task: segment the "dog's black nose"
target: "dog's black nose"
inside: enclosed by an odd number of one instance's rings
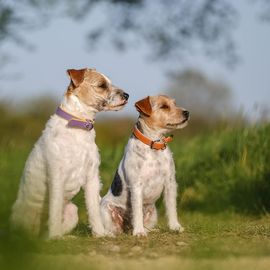
[[[182,112],[182,113],[185,118],[188,119],[190,114],[189,111],[185,110]]]
[[[125,92],[124,91],[123,96],[127,101],[129,97],[129,94]]]

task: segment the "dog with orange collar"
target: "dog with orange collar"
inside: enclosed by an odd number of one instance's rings
[[[129,140],[123,157],[117,170],[110,189],[101,202],[101,214],[105,230],[111,235],[115,235],[132,229],[134,236],[146,236],[148,231],[154,228],[157,222],[157,211],[154,203],[160,198],[163,191],[169,227],[172,230],[181,232],[185,230],[178,221],[176,201],[177,193],[177,186],[175,178],[175,166],[171,152],[166,143],[172,142],[172,137],[165,137],[164,134],[176,129],[184,128],[188,124],[189,116],[189,112],[181,107],[176,106],[175,101],[170,97],[163,95],[148,97],[135,103],[135,107],[140,114],[132,135]]]

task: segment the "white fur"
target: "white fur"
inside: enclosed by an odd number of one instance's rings
[[[153,150],[147,145],[143,143],[132,135],[127,144],[124,155],[118,168],[119,175],[122,181],[123,189],[120,196],[115,196],[110,189],[101,202],[101,210],[103,222],[106,231],[112,235],[123,232],[125,229],[121,224],[121,220],[125,219],[127,223],[132,222],[133,235],[140,236],[145,236],[148,230],[150,230],[157,224],[157,213],[155,203],[164,191],[164,198],[169,227],[172,230],[176,230],[182,232],[184,229],[180,224],[177,217],[176,201],[177,191],[177,185],[175,179],[175,167],[171,151],[168,147],[164,150]],[[155,131],[148,128],[141,118],[139,122],[144,135],[153,140],[158,139],[162,137],[162,131]]]
[[[70,232],[76,225],[78,221],[77,207],[71,203],[71,199],[78,193],[82,186],[84,190],[89,220],[93,233],[98,236],[104,235],[104,228],[101,219],[99,203],[100,180],[99,175],[100,156],[95,141],[95,130],[88,131],[81,129],[67,127],[67,121],[55,114],[54,114],[47,123],[45,129],[28,157],[20,184],[18,196],[13,208],[11,219],[13,225],[24,229],[32,233],[38,234],[42,225],[41,220],[42,215],[48,213],[48,228],[49,238],[59,237],[66,233]],[[65,97],[62,103],[63,108],[74,115],[94,119],[96,111],[87,110],[80,102],[76,96],[71,95],[69,98]]]

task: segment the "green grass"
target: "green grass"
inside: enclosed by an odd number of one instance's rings
[[[149,234],[147,239],[138,239],[128,235],[124,235],[114,238],[104,238],[98,239],[92,238],[85,228],[78,228],[71,236],[67,236],[60,240],[48,241],[27,240],[27,246],[22,245],[22,239],[14,236],[7,240],[9,249],[5,249],[3,260],[4,269],[45,269],[49,267],[55,269],[97,269],[121,269],[143,267],[147,269],[161,269],[165,268],[170,269],[192,269],[228,269],[228,267],[235,269],[268,269],[270,261],[270,217],[266,216],[257,218],[226,213],[212,215],[196,213],[182,213],[182,221],[187,230],[182,234],[172,233],[167,230],[163,220],[156,231]]]
[[[22,235],[9,233],[8,221],[11,206],[16,197],[20,177],[26,158],[41,130],[44,121],[30,119],[23,121],[17,116],[12,118],[0,123],[3,128],[0,132],[0,247],[0,269],[7,269],[73,269],[136,269],[141,268],[154,269],[268,269],[270,265],[270,194],[270,124],[256,126],[232,128],[225,127],[193,136],[185,135],[185,131],[175,134],[175,140],[170,146],[174,153],[179,187],[178,206],[180,216],[186,231],[182,234],[173,233],[167,230],[162,200],[158,201],[160,220],[157,230],[153,232],[145,239],[137,239],[128,234],[113,238],[93,239],[87,225],[87,219],[82,192],[74,200],[79,207],[80,223],[73,234],[56,241],[49,241],[28,238]],[[114,124],[97,126],[97,140],[100,150],[102,163],[100,168],[103,185],[102,195],[106,192],[123,153],[124,146],[128,138],[132,124],[125,124],[127,131],[123,133],[123,128]],[[115,130],[113,141],[108,141],[104,135],[110,133],[113,126]],[[20,130],[15,130],[9,123],[19,123]]]
[[[270,124],[265,126],[233,129],[229,129],[202,136],[198,136],[181,144],[174,148],[177,170],[177,174],[182,192],[182,205],[191,209],[201,210],[211,212],[217,212],[230,209],[241,213],[258,214],[270,211],[270,202],[269,198],[270,190]]]

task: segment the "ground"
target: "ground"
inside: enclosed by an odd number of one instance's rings
[[[137,269],[141,268],[145,269],[232,269],[270,269],[270,217],[266,215],[260,217],[236,215],[231,213],[213,214],[182,213],[182,222],[185,226],[185,232],[180,234],[168,231],[166,227],[166,223],[163,217],[156,231],[150,233],[147,238],[137,238],[130,235],[123,235],[113,238],[93,238],[85,225],[81,223],[73,234],[58,240],[47,241],[27,240],[27,247],[18,239],[11,239],[16,247],[12,245],[11,253],[4,253],[5,269],[17,269],[18,265],[27,269],[74,269]],[[10,260],[10,256],[14,257],[15,253],[15,261]]]

